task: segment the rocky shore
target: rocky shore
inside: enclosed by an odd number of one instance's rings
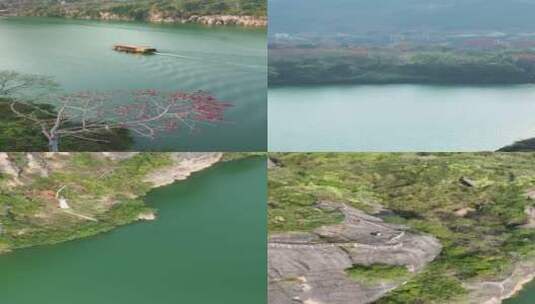
[[[525,261],[520,263],[515,266],[511,274],[506,278],[500,281],[477,282],[466,284],[466,287],[469,292],[469,304],[500,304],[504,300],[512,297],[519,292],[520,292],[525,285],[535,279],[535,260],[530,261]]]
[[[146,21],[154,23],[179,23],[183,24],[190,23],[194,23],[206,25],[234,25],[248,27],[267,27],[267,18],[265,17],[246,16],[230,15],[206,15],[202,16],[198,15],[194,15],[186,17],[169,16],[163,13],[156,12],[150,14]]]
[[[144,180],[150,183],[155,188],[167,185],[179,180],[186,180],[192,173],[200,171],[207,168],[220,161],[223,155],[222,153],[204,153],[168,153],[173,161],[173,165],[161,169],[146,176]]]
[[[469,304],[500,304],[504,300],[512,297],[516,294],[521,291],[524,286],[535,279],[535,259],[530,259],[532,260],[523,261],[515,265],[510,274],[502,280],[496,281],[473,282],[464,285],[469,292]],[[535,228],[535,207],[529,206],[524,209],[529,221],[520,228],[522,229],[531,229]],[[535,189],[530,189],[525,194],[527,199],[531,200],[535,200]]]
[[[181,15],[157,11],[150,11],[147,16],[140,20],[130,16],[113,13],[109,11],[101,11],[96,14],[87,14],[74,9],[72,10],[63,10],[60,15],[63,18],[91,20],[118,21],[141,21],[153,23],[178,24],[199,24],[211,26],[234,26],[253,27],[258,28],[267,27],[268,22],[267,17],[263,16],[237,15]],[[20,12],[16,15],[23,16],[34,16],[47,17],[47,15],[31,12]]]

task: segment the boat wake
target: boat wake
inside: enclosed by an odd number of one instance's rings
[[[248,68],[257,69],[261,69],[265,68],[264,66],[260,65],[252,65],[244,64],[228,61],[223,61],[207,60],[206,58],[187,56],[176,54],[171,53],[167,53],[155,52],[154,55],[159,55],[163,56],[181,58],[186,59],[197,60],[206,62],[210,62],[214,64],[232,65],[235,66]]]
[[[188,59],[202,60],[202,58],[187,56],[175,54],[169,53],[154,52],[156,53],[153,54],[158,55],[172,57]]]

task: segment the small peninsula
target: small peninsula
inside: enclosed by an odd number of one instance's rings
[[[218,162],[244,158],[253,154],[241,153],[234,155],[230,153],[149,153],[125,152],[76,153],[0,153],[0,253],[32,246],[57,243],[90,236],[111,230],[116,227],[140,220],[155,220],[157,216],[156,211],[146,204],[142,198],[151,189],[186,179],[191,174],[209,167]]]

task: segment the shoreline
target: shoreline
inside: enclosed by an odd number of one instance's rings
[[[213,153],[204,153],[184,153],[178,154],[179,157],[184,154],[193,156],[198,158],[184,160],[184,159],[176,159],[177,154],[171,153],[171,157],[176,157],[172,160],[176,161],[172,165],[153,172],[146,175],[143,180],[151,184],[151,190],[157,188],[172,184],[173,183],[178,181],[187,180],[193,173],[202,171],[211,167],[217,163],[220,162],[223,157],[223,153],[219,152]]]
[[[475,294],[473,296],[469,296],[469,303],[478,304],[480,303],[485,304],[499,304],[508,299],[512,298],[522,291],[526,285],[535,280],[535,259],[519,262],[514,268],[512,272],[508,277],[501,281],[495,282],[490,281],[467,284],[465,288]]]
[[[143,201],[143,203],[147,210],[142,211],[133,218],[123,221],[119,220],[118,222],[110,223],[101,227],[96,227],[90,234],[77,234],[76,231],[71,231],[69,236],[64,239],[57,241],[41,242],[33,244],[27,246],[0,248],[0,255],[13,253],[20,249],[23,249],[45,245],[51,245],[85,238],[94,236],[114,230],[116,228],[144,220],[152,220],[156,219],[156,211],[148,205],[146,205],[142,198],[148,194],[152,190],[180,181],[187,180],[193,173],[202,171],[209,168],[222,161],[224,153],[220,152],[208,153],[191,153],[177,152],[168,154],[173,162],[172,164],[155,170],[146,174],[143,179],[149,186],[148,190],[144,193],[140,195],[132,194],[128,199]],[[101,152],[103,156],[110,159],[123,160],[134,156],[140,152]],[[71,153],[58,152],[58,155],[68,155]]]
[[[530,276],[525,278],[522,280],[518,281],[514,288],[511,291],[511,292],[500,299],[502,301],[511,298],[515,296],[523,290],[525,286],[526,285],[532,282],[535,278],[535,272],[531,274],[530,275]]]
[[[531,86],[535,86],[534,82],[499,83],[478,83],[464,84],[456,83],[422,82],[418,83],[414,82],[334,82],[302,83],[298,82],[294,83],[268,83],[268,88],[271,89],[296,88],[314,88],[334,86],[348,87],[363,86],[408,86],[406,85],[420,86],[453,87],[460,87],[458,88],[469,87],[481,88],[490,87],[502,87]]]

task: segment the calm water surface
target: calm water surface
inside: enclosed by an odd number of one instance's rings
[[[135,149],[204,151],[213,150],[231,150],[235,151],[256,150],[266,150],[266,82],[266,35],[264,30],[229,27],[218,27],[212,28],[193,25],[155,25],[140,23],[116,23],[40,18],[0,18],[0,70],[15,70],[20,72],[53,75],[66,91],[93,90],[103,91],[153,88],[165,91],[188,90],[206,90],[220,99],[231,102],[235,105],[227,114],[228,123],[220,126],[203,128],[199,133],[184,132],[163,136],[155,140],[137,138]],[[155,46],[163,55],[143,56],[115,52],[110,49],[116,42]]]
[[[0,256],[0,303],[19,304],[43,303],[48,304],[89,304],[102,303],[125,304],[228,303],[237,304],[266,303],[266,182],[266,172],[265,159],[250,159],[242,161],[221,164],[200,173],[195,174],[188,180],[154,190],[145,198],[148,203],[159,210],[159,217],[156,221],[132,224],[95,237],[56,245],[31,248]]]
[[[495,150],[518,140],[535,137],[535,85],[477,87],[416,85],[380,85],[378,86],[338,86],[270,88],[268,113],[269,119],[269,149],[275,151],[451,151],[468,151]]]

